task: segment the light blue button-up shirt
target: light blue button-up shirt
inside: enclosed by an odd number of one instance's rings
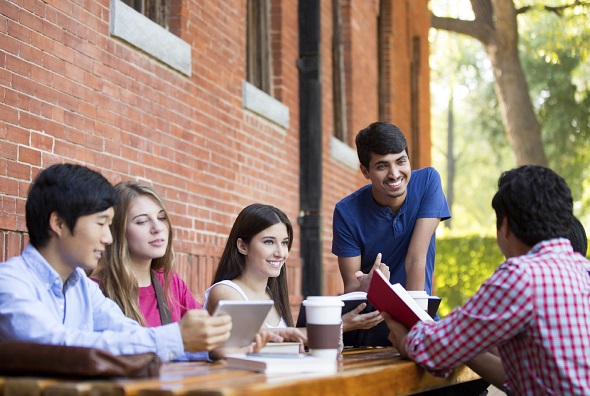
[[[115,354],[131,354],[147,352],[155,352],[164,360],[171,360],[184,356],[183,344],[178,323],[150,328],[140,326],[137,322],[125,316],[117,304],[104,296],[96,283],[88,278],[81,268],[76,269],[63,284],[59,275],[33,246],[28,244],[21,255],[0,264],[0,340],[17,340],[49,344],[100,348]]]

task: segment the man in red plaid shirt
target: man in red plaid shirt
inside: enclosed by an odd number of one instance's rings
[[[486,380],[510,394],[521,395],[590,395],[590,262],[580,254],[573,251],[570,241],[565,238],[572,223],[573,202],[570,190],[564,180],[551,170],[537,166],[524,166],[504,173],[499,179],[498,190],[492,201],[497,220],[497,242],[506,259],[494,273],[466,303],[438,322],[420,322],[409,330],[383,313],[391,333],[389,338],[399,351],[435,375],[446,376],[459,364],[466,364]]]

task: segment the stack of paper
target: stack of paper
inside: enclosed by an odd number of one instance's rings
[[[269,354],[267,353],[276,354],[299,354],[303,350],[301,342],[269,342],[260,350],[259,354]]]
[[[305,354],[276,354],[266,353],[264,354],[235,354],[226,356],[226,363],[228,367],[259,372],[267,374],[302,373],[336,373],[338,365],[336,359],[328,359],[315,357]]]

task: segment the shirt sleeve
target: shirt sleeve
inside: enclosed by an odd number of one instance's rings
[[[433,168],[428,168],[430,171],[425,182],[425,190],[417,217],[420,218],[439,218],[443,221],[449,219],[451,215],[443,189],[439,173]]]
[[[195,298],[192,292],[182,278],[175,272],[174,278],[175,277],[174,281],[176,289],[176,294],[180,303],[181,313],[181,318],[188,310],[195,309],[202,309],[201,305]]]
[[[361,249],[358,241],[354,237],[350,229],[350,227],[345,220],[338,205],[335,206],[333,217],[333,230],[332,249],[332,253],[339,257],[355,257],[361,255]]]
[[[145,352],[155,352],[166,362],[184,354],[183,343],[178,323],[171,323],[163,326],[153,327],[143,327],[133,320],[125,316],[117,304],[102,294],[97,288],[91,297],[94,310],[94,327],[92,336],[82,333],[78,334],[77,338],[73,338],[76,334],[69,335],[71,342],[76,342],[84,343],[85,337],[90,337],[91,342],[96,342],[98,347],[108,350],[116,354],[131,354]],[[96,341],[91,340],[98,335]]]
[[[155,352],[164,360],[169,360],[184,353],[183,345],[178,324],[172,324],[158,328],[144,328],[134,321],[126,317],[115,303],[104,296],[95,282],[85,278],[77,282],[83,282],[72,290],[67,290],[64,298],[60,300],[50,301],[52,285],[35,285],[25,276],[12,275],[0,277],[0,339],[26,341],[49,344],[99,348],[115,354],[133,354],[147,352]],[[68,315],[64,315],[64,310],[67,306]]]
[[[517,267],[504,265],[504,263],[463,306],[456,309],[447,317],[437,322],[419,322],[408,333],[405,346],[409,357],[434,375],[446,377],[451,374],[452,370],[492,347],[512,338],[524,329],[533,313],[533,297],[528,276]]]

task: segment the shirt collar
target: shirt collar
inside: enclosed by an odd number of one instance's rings
[[[528,254],[535,254],[544,251],[549,250],[555,252],[573,252],[573,248],[569,239],[565,238],[556,238],[552,239],[546,240],[540,242],[535,245],[529,250]]]
[[[57,272],[38,251],[34,246],[29,243],[23,251],[22,256],[23,260],[32,272],[36,274],[38,278],[42,281],[47,289],[48,290],[54,287],[59,287],[59,291],[63,289],[63,284],[60,276]],[[66,281],[66,286],[71,286],[78,282],[80,278],[80,273],[81,269],[76,269],[68,278]]]
[[[365,191],[365,198],[368,203],[372,208],[383,216],[387,217],[393,213],[390,207],[386,206],[380,206],[375,200],[372,194],[372,186],[370,183]],[[407,194],[406,198],[402,204],[398,211],[395,215],[396,218],[404,214],[406,210]]]

